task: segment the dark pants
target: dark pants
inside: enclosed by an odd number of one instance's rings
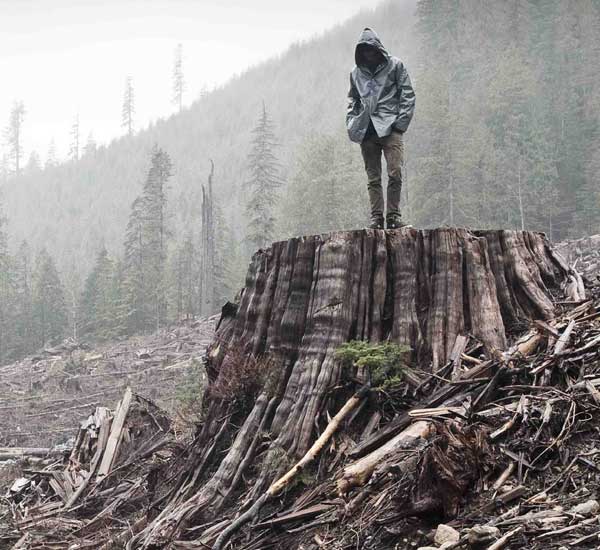
[[[404,153],[403,134],[393,131],[390,135],[382,138],[376,136],[367,138],[360,144],[368,179],[368,187],[371,209],[371,217],[373,221],[383,219],[384,207],[384,202],[382,186],[382,152],[386,160],[388,177],[387,196],[387,212],[386,217],[388,221],[398,219],[400,215],[400,201],[402,185],[402,168],[404,160]]]

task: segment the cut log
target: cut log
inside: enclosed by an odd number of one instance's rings
[[[109,473],[118,450],[122,437],[122,433],[124,425],[129,409],[133,395],[131,388],[128,387],[116,410],[110,433],[98,471],[98,481]]]
[[[21,459],[29,457],[35,457],[58,456],[65,453],[62,451],[55,451],[50,448],[34,448],[12,447],[0,447],[0,460]]]
[[[413,424],[375,451],[364,457],[355,463],[345,468],[342,477],[337,484],[339,494],[346,494],[353,486],[364,485],[378,465],[390,454],[400,449],[408,449],[417,447],[419,443],[425,441],[431,434],[433,430],[431,422],[419,421]]]
[[[269,379],[276,381],[277,391],[262,391],[253,409],[229,428],[233,443],[212,477],[199,487],[190,482],[180,502],[167,509],[135,539],[145,548],[159,547],[184,531],[187,520],[202,514],[208,522],[213,519],[240,482],[257,446],[258,432],[268,433],[268,448],[264,453],[247,503],[256,502],[269,486],[306,453],[316,438],[316,428],[331,404],[329,391],[342,382],[342,370],[334,355],[340,344],[352,340],[382,341],[388,340],[411,347],[412,359],[434,372],[446,365],[454,349],[456,358],[462,357],[461,346],[455,345],[459,336],[472,335],[482,343],[488,358],[507,348],[508,330],[538,319],[549,320],[555,311],[549,289],[558,289],[568,275],[568,267],[556,258],[543,234],[512,231],[473,231],[457,228],[426,230],[403,228],[395,231],[361,230],[290,239],[254,254],[237,308],[227,308],[208,356],[212,383],[218,385],[220,376],[228,377],[231,369],[221,368],[241,356],[255,362],[257,357],[269,357]],[[208,398],[207,419],[196,445],[200,449],[210,446],[210,438],[222,427],[225,409],[222,402]],[[376,433],[361,445],[370,453],[406,428],[411,421],[407,416],[381,437]],[[426,400],[424,407],[438,406],[456,389],[450,388],[433,404]],[[479,365],[475,377],[488,376],[489,362]],[[195,466],[191,468],[187,479],[192,479]]]

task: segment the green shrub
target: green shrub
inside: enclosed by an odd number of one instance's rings
[[[183,371],[183,375],[181,381],[178,385],[174,397],[177,409],[181,415],[196,422],[201,413],[204,393],[207,383],[205,369],[201,362],[194,357],[189,360],[189,366]]]
[[[342,364],[343,368],[365,368],[369,373],[371,385],[374,389],[385,389],[388,385],[400,382],[406,369],[408,369],[408,355],[411,349],[407,346],[400,345],[389,342],[373,343],[362,341],[351,341],[340,346],[336,351],[335,356]]]

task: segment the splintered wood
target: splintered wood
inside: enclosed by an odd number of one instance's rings
[[[9,540],[14,537],[14,548],[42,549],[47,548],[73,548],[73,541],[87,545],[78,547],[98,548],[112,539],[114,529],[122,524],[119,516],[112,516],[117,511],[125,517],[137,522],[144,517],[143,504],[148,504],[154,490],[149,485],[160,463],[167,460],[177,447],[170,426],[170,421],[163,411],[149,401],[135,394],[128,387],[115,413],[101,406],[82,423],[76,437],[76,443],[70,454],[63,453],[63,458],[54,457],[50,463],[40,469],[24,470],[24,476],[9,489],[10,507],[14,521],[14,530],[3,536]],[[121,443],[126,439],[130,447],[123,453]]]

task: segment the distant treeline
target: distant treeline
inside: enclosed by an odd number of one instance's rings
[[[219,201],[214,197],[214,163],[206,185],[202,185],[203,204],[197,225],[202,231],[202,238],[196,241],[192,227],[185,235],[174,235],[169,218],[168,186],[174,167],[168,153],[156,146],[152,151],[148,170],[141,192],[132,203],[123,241],[122,255],[112,258],[105,247],[101,247],[81,289],[72,281],[65,287],[52,258],[44,248],[38,254],[32,269],[30,246],[24,241],[14,255],[9,253],[4,218],[0,215],[0,364],[18,359],[42,347],[55,344],[68,336],[78,340],[101,341],[157,330],[171,322],[214,313],[231,295],[233,286],[238,284],[236,260],[242,255],[239,247],[224,219]],[[247,199],[248,237],[245,244],[250,251],[265,246],[274,238],[274,212],[281,181],[275,151],[277,144],[271,121],[264,105],[254,131],[248,163],[249,178],[245,185]]]
[[[172,165],[168,154],[156,147],[151,154],[150,164],[141,194],[133,201],[124,237],[123,254],[111,258],[105,247],[101,247],[83,284],[60,276],[53,259],[44,248],[33,259],[30,246],[24,241],[15,253],[9,254],[4,224],[0,224],[0,364],[16,360],[43,347],[55,345],[67,337],[87,341],[103,341],[160,329],[173,321],[210,313],[231,294],[232,268],[231,259],[239,255],[230,231],[223,225],[218,205],[212,205],[216,213],[215,252],[210,261],[191,234],[174,240],[166,215],[168,201],[167,185],[171,175]],[[231,250],[231,255],[221,254],[226,249]]]

